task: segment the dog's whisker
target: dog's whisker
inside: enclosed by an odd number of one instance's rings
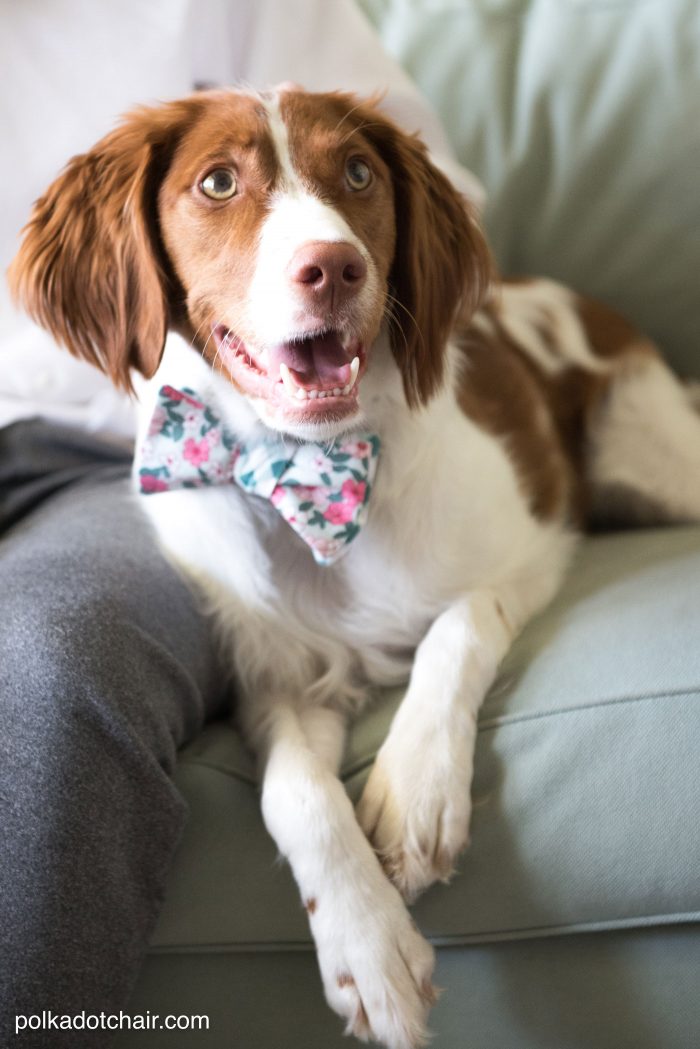
[[[389,317],[391,322],[397,326],[407,347],[408,347],[408,342],[399,319],[393,311],[393,307],[398,307],[404,312],[413,325],[421,345],[425,347],[424,337],[421,329],[415,317],[408,308],[395,297],[387,292],[387,302],[389,305]]]
[[[196,340],[201,328],[205,325],[206,321],[202,321],[198,326],[194,332],[189,344],[190,348],[194,349]]]
[[[342,139],[340,145],[345,145],[353,135],[367,129],[380,126],[377,122],[369,122],[367,121],[350,130]]]
[[[346,120],[354,113],[365,105],[363,101],[357,103],[354,107],[347,111],[336,125],[334,129],[334,133],[338,131]]]
[[[217,328],[223,324],[223,320],[217,320],[215,324],[211,326],[210,333],[202,347],[201,353],[204,354],[210,342],[214,337],[214,333]],[[216,371],[220,356],[220,346],[217,342],[216,348],[216,352],[210,366],[215,373]],[[225,366],[222,362],[218,372],[223,375]],[[203,324],[200,324],[195,335],[198,333]],[[193,347],[194,340],[191,344]]]

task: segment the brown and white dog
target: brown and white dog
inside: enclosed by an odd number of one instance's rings
[[[309,94],[291,88],[278,92],[214,91],[133,113],[90,152],[73,160],[35,207],[11,275],[18,298],[71,352],[96,364],[127,389],[134,368],[161,385],[192,388],[214,398],[230,431],[251,440],[274,431],[305,443],[368,429],[380,437],[382,450],[366,524],[340,561],[320,566],[272,506],[232,485],[178,490],[140,500],[167,551],[205,591],[235,669],[238,716],[246,738],[261,757],[264,822],[293,871],[307,909],[328,1002],[347,1022],[348,1031],[398,1049],[422,1045],[433,995],[433,950],[416,929],[404,904],[437,880],[447,880],[467,840],[477,712],[503,655],[524,623],[548,602],[560,584],[582,526],[600,514],[654,520],[700,519],[700,418],[650,342],[610,311],[549,281],[506,282],[495,278],[484,239],[467,207],[415,138],[403,134],[372,105],[342,94]],[[337,776],[347,719],[371,688],[408,679],[409,685],[355,812]],[[169,328],[185,336],[163,349]]]

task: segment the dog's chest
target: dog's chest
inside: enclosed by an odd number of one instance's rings
[[[213,593],[222,623],[230,625],[234,645],[243,631],[274,632],[278,654],[283,648],[283,639],[321,655],[342,648],[370,683],[386,683],[406,678],[414,651],[432,622],[457,596],[479,589],[497,587],[525,573],[546,573],[554,536],[531,515],[505,447],[465,417],[447,391],[418,418],[403,410],[389,414],[384,404],[368,422],[381,439],[381,452],[366,523],[336,564],[316,565],[311,551],[271,504],[232,485],[170,492],[142,500],[167,550]]]
[[[284,533],[284,524],[277,523],[267,545],[274,569],[283,615],[302,620],[313,633],[351,647],[370,680],[383,682],[406,675],[414,651],[432,622],[454,599],[469,591],[496,586],[519,571],[547,548],[541,527],[531,514],[517,482],[515,471],[501,444],[481,431],[456,410],[446,410],[437,425],[427,419],[424,432],[408,443],[399,429],[384,433],[380,461],[365,526],[335,566],[315,566],[309,552],[300,550],[297,538]]]

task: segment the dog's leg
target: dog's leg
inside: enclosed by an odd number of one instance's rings
[[[358,806],[358,820],[374,846],[387,873],[409,901],[436,880],[447,881],[459,853],[467,845],[470,810],[470,794],[478,709],[502,659],[525,616],[504,594],[473,592],[456,602],[437,618],[417,650],[409,686],[378,756]]]
[[[684,386],[661,360],[651,357],[625,362],[613,379],[589,421],[588,436],[589,450],[587,470],[591,486],[591,510],[593,518],[602,523],[635,523],[643,525],[673,521],[700,521],[700,426],[698,385]]]
[[[308,914],[328,1004],[347,1021],[347,1031],[363,1039],[372,1038],[393,1049],[412,1049],[425,1043],[427,1011],[436,998],[431,979],[434,963],[434,951],[416,929],[397,890],[391,885],[357,823],[352,806],[334,770],[342,751],[343,725],[340,715],[327,709],[302,710],[286,705],[273,708],[267,721],[266,762],[263,784],[263,813],[268,830],[290,864]]]

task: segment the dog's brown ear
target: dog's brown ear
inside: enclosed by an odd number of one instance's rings
[[[127,116],[123,124],[99,142],[90,152],[74,157],[35,206],[24,232],[21,247],[7,274],[15,300],[73,354],[89,361],[107,373],[118,386],[131,389],[130,369],[135,368],[147,376],[154,374],[161,357],[168,325],[171,281],[160,242],[157,218],[157,191],[177,139],[193,114],[194,99],[157,108],[142,108]]]
[[[458,311],[462,317],[470,317],[482,300],[489,282],[492,266],[489,250],[468,203],[428,158],[427,149],[416,137],[407,135],[374,111],[362,130],[373,143],[392,172],[395,200],[397,242],[390,278],[393,353],[401,370],[407,399],[410,405],[425,404],[439,387],[443,378],[445,345]]]

